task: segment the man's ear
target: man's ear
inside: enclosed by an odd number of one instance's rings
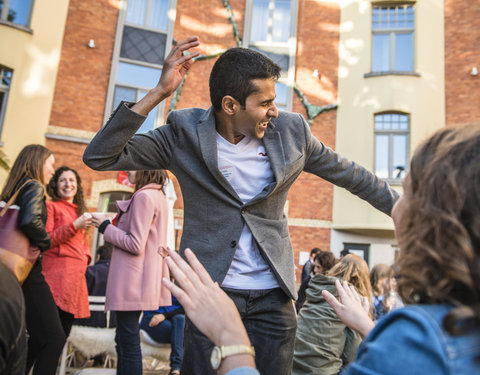
[[[226,114],[231,116],[236,114],[237,112],[240,108],[240,104],[236,99],[229,95],[227,95],[222,98],[222,109]]]

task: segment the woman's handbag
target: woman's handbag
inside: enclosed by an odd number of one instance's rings
[[[0,262],[5,265],[8,270],[15,276],[21,285],[22,285],[32,268],[41,251],[36,247],[31,246],[30,241],[20,229],[18,224],[19,206],[13,205],[19,193],[25,185],[34,180],[27,180],[13,195],[8,202],[0,201]]]

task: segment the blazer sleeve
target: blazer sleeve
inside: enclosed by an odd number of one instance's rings
[[[49,234],[51,238],[51,248],[56,247],[68,241],[72,237],[76,234],[76,230],[72,222],[63,224],[55,228],[55,220],[56,212],[54,204],[48,203],[47,201],[47,211],[48,213],[46,226],[46,230]]]
[[[168,169],[176,138],[174,121],[144,134],[135,134],[147,117],[134,112],[129,107],[134,103],[121,102],[108,121],[99,131],[86,148],[82,159],[86,165],[95,170],[141,170]]]
[[[156,203],[155,203],[153,198],[146,192],[140,192],[134,196],[129,208],[130,219],[128,231],[125,231],[113,225],[108,225],[105,230],[104,235],[104,239],[118,248],[134,255],[138,255],[144,252],[148,236],[154,217]]]
[[[373,173],[365,168],[341,156],[330,148],[326,146],[312,135],[308,126],[302,116],[301,116],[304,128],[306,145],[306,161],[304,170],[314,174],[338,186],[346,189],[355,195],[365,200],[373,206],[390,216],[394,204],[399,197],[398,193],[390,187],[388,183],[378,177]]]
[[[32,245],[38,247],[42,252],[48,250],[51,245],[50,235],[47,233],[43,219],[45,206],[44,197],[44,187],[38,182],[34,181],[26,185],[24,189],[19,195],[16,201],[17,205],[20,206],[18,223],[21,230],[29,239]]]

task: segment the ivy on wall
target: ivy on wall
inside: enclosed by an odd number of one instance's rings
[[[314,120],[319,114],[336,109],[339,106],[336,104],[331,104],[323,106],[318,106],[310,103],[304,93],[299,88],[295,82],[294,85],[294,91],[306,110],[310,127]],[[227,12],[229,21],[232,27],[234,40],[237,47],[242,47],[242,41],[230,4],[229,0],[221,0]],[[183,87],[188,75],[188,72],[184,77],[181,83],[175,92],[169,107],[169,112],[175,109],[180,98]],[[194,61],[199,61],[206,60],[218,57],[227,50],[223,49],[214,53],[206,55],[201,55],[194,58]],[[176,44],[175,39],[172,43]]]

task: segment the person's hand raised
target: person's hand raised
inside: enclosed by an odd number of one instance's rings
[[[177,89],[186,73],[194,63],[193,59],[201,53],[199,51],[187,54],[183,53],[188,50],[199,45],[198,37],[194,36],[182,40],[174,46],[166,58],[163,63],[163,67],[161,76],[156,86],[151,90],[139,101],[131,107],[131,110],[145,116],[147,116],[152,109],[162,101],[171,95]]]
[[[329,304],[334,310],[345,325],[357,331],[364,338],[375,325],[369,316],[369,311],[370,307],[368,299],[359,295],[353,286],[349,286],[347,282],[340,283],[340,281],[336,279],[335,284],[339,296],[339,300],[329,292],[326,290],[322,290],[322,295]]]
[[[177,89],[185,75],[193,64],[194,63],[193,58],[199,55],[201,52],[184,53],[188,50],[199,45],[198,36],[192,36],[178,42],[172,49],[164,61],[161,76],[156,88],[157,89],[162,92],[162,96],[169,97]]]

